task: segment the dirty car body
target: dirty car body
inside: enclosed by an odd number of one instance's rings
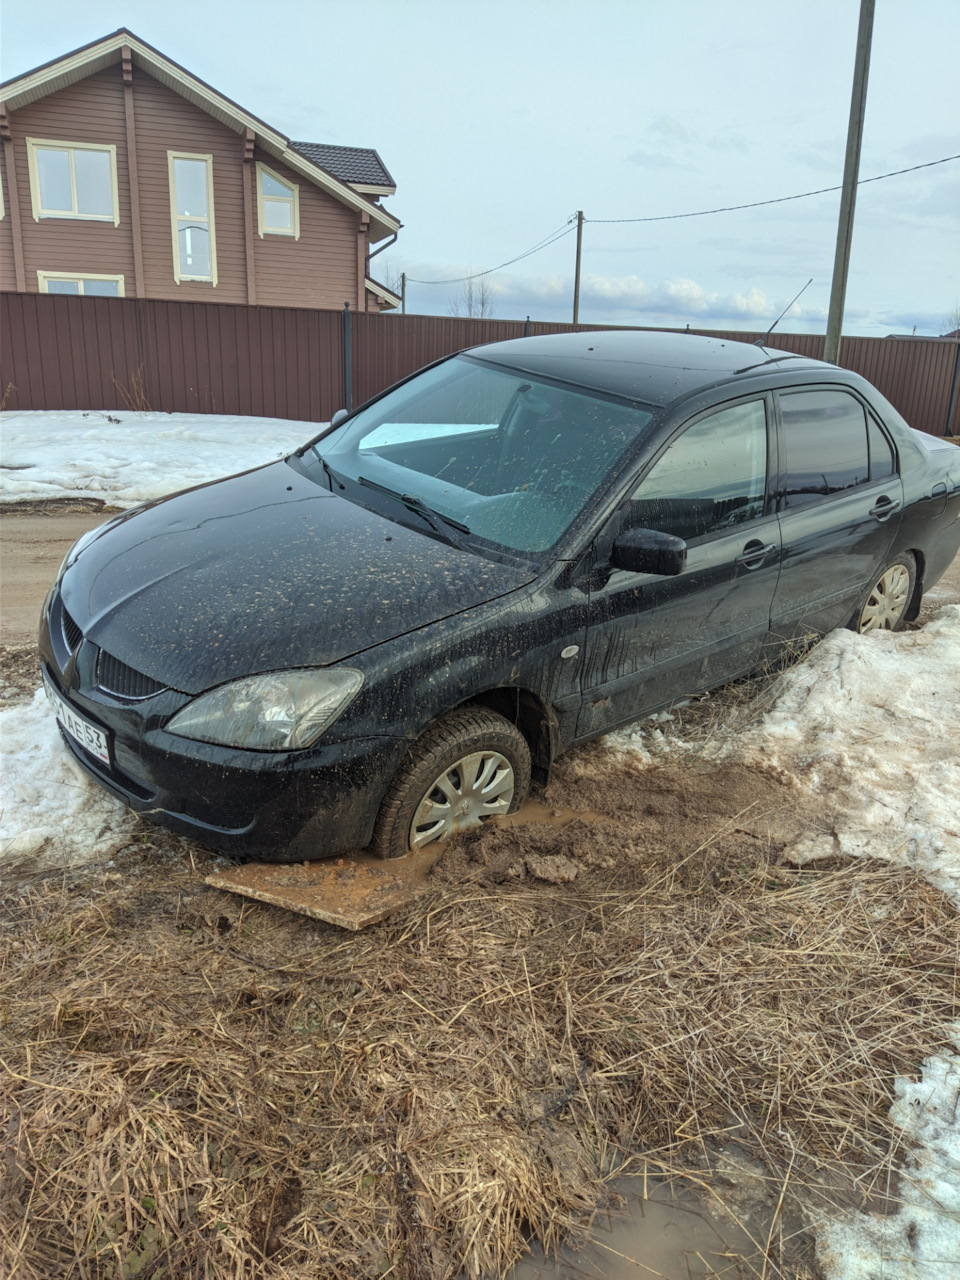
[[[478,348],[441,361],[381,395],[286,459],[128,511],[76,544],[44,606],[39,640],[44,678],[67,746],[88,774],[138,812],[230,854],[287,861],[321,857],[368,845],[392,805],[408,832],[449,834],[450,823],[429,821],[446,807],[468,767],[502,779],[501,809],[516,808],[529,775],[542,782],[560,751],[691,694],[745,674],[794,636],[841,626],[893,626],[912,616],[960,547],[960,450],[914,432],[872,386],[846,370],[761,347],[683,335],[602,332],[516,340]],[[458,761],[425,749],[453,713],[473,735]],[[402,778],[425,758],[438,778],[404,811]],[[489,724],[502,724],[514,737],[483,738]],[[530,753],[524,779],[511,740]]]

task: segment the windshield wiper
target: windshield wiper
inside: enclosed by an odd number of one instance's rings
[[[331,490],[334,483],[341,490],[345,490],[345,485],[339,479],[323,457],[314,449],[314,452],[320,463],[324,471],[331,483]]]
[[[423,517],[434,531],[459,546],[458,540],[450,539],[435,521],[440,520],[446,525],[466,534],[471,532],[468,526],[431,508],[416,496],[398,492],[360,475],[357,483],[393,498]]]

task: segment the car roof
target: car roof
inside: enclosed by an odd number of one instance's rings
[[[655,331],[595,331],[520,338],[468,349],[469,356],[523,371],[650,404],[665,406],[699,389],[765,372],[805,370],[836,373],[835,366],[791,353],[725,339]]]

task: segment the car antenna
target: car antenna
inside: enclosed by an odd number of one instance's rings
[[[767,331],[763,338],[755,341],[753,345],[756,345],[761,348],[765,347],[767,341],[770,335],[789,310],[798,300],[813,281],[813,277],[811,277],[802,288],[799,292],[784,309]]]

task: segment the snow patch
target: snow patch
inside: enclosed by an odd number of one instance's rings
[[[925,1059],[920,1081],[901,1079],[896,1082],[896,1099],[888,1114],[901,1127],[905,1146],[911,1149],[903,1164],[900,1179],[900,1209],[892,1216],[850,1213],[818,1228],[817,1258],[830,1280],[953,1280],[960,1274],[960,1129],[957,1122],[960,1105],[960,1055],[948,1051]],[[960,1050],[960,1023],[954,1030],[954,1044]]]
[[[90,780],[73,760],[61,739],[56,721],[41,688],[30,703],[0,711],[0,739],[3,745],[3,787],[0,796],[0,863],[18,863],[28,860],[36,867],[60,867],[107,857],[131,839],[137,820],[125,806]]]
[[[802,662],[782,675],[777,700],[759,727],[743,735],[726,750],[751,764],[776,768],[793,777],[802,790],[821,798],[838,815],[833,834],[811,840],[793,852],[804,860],[830,853],[876,857],[913,867],[960,904],[960,746],[955,729],[960,720],[960,605],[945,606],[921,631],[895,633],[880,631],[861,636],[845,630],[833,632]]]
[[[28,411],[3,414],[3,463],[0,469],[0,501],[19,502],[69,498],[95,498],[122,509],[269,462],[287,454],[317,434],[325,424],[231,415],[118,411]]]

